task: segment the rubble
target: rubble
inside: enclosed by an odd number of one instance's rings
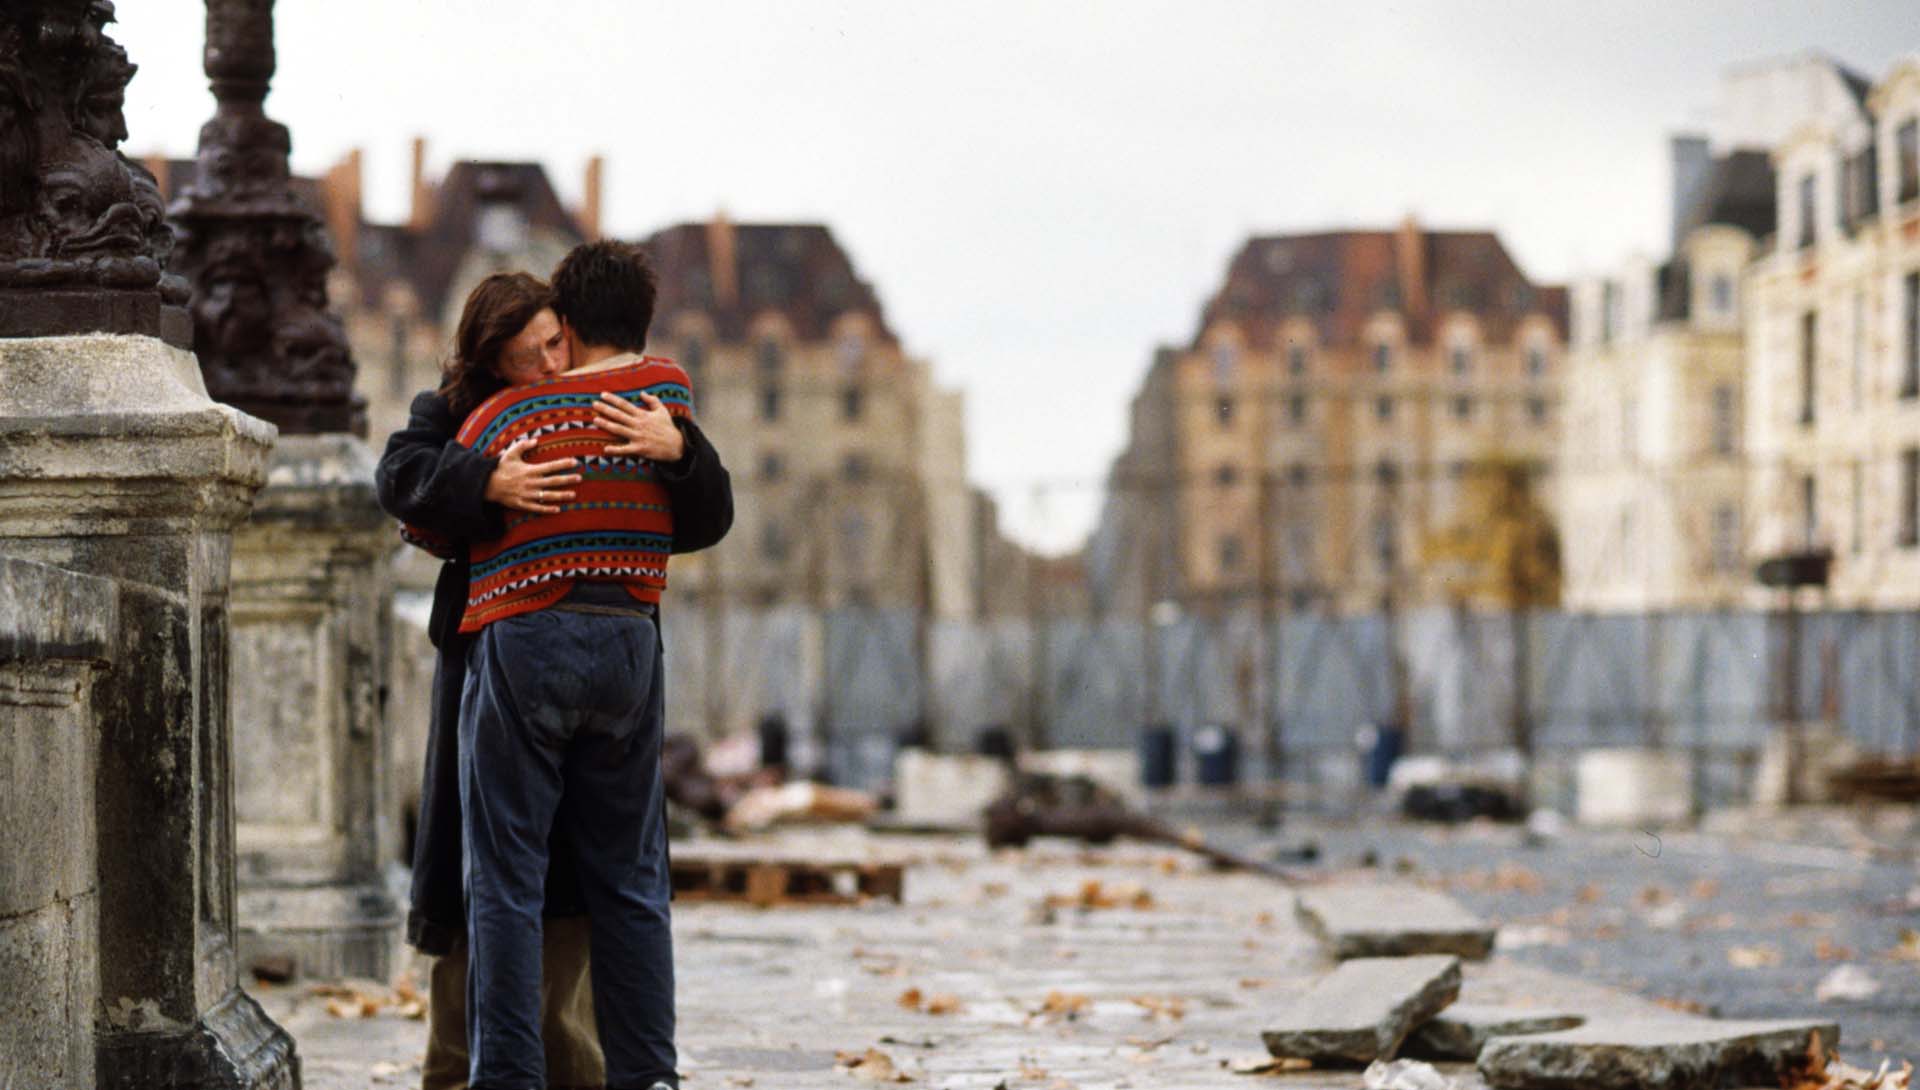
[[[1438,1013],[1457,997],[1461,982],[1459,959],[1446,954],[1398,958],[1361,958],[1345,961],[1294,999],[1262,1032],[1263,1040],[1272,1056],[1305,1058],[1317,1064],[1365,1064],[1377,1059],[1393,1059],[1412,1030]]]
[[[1335,959],[1391,957],[1425,954],[1451,954],[1474,960],[1486,959],[1493,947],[1496,930],[1446,895],[1416,887],[1388,886],[1368,883],[1324,887],[1301,891],[1296,898],[1296,917],[1323,943]]]
[[[1585,1016],[1561,1011],[1458,1003],[1452,1005],[1415,1030],[1402,1050],[1408,1056],[1422,1059],[1471,1061],[1477,1058],[1487,1041],[1495,1037],[1537,1034],[1577,1028],[1585,1022]]]
[[[1575,1029],[1547,1034],[1493,1038],[1481,1051],[1477,1065],[1482,1076],[1494,1090],[1704,1090],[1725,1084],[1774,1085],[1807,1065],[1809,1049],[1816,1035],[1823,1041],[1838,1041],[1838,1027],[1830,1023],[1795,1021],[1725,1021],[1678,1019],[1599,1019]]]

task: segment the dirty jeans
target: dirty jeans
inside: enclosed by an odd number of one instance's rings
[[[543,924],[542,1028],[549,1090],[598,1090],[605,1085],[604,1063],[595,1028],[589,968],[589,922],[585,916],[547,916]],[[455,940],[447,954],[433,959],[429,975],[427,1046],[422,1063],[421,1090],[467,1090],[470,1065],[466,1024],[468,968],[468,946],[463,936]]]
[[[546,1085],[540,1028],[541,916],[549,832],[556,826],[574,848],[591,931],[592,989],[609,1090],[643,1090],[657,1081],[677,1087],[668,878],[660,758],[663,723],[663,670],[658,629],[652,616],[606,616],[551,608],[491,623],[472,643],[460,716],[460,784],[470,966],[467,992],[471,1090],[542,1090]]]

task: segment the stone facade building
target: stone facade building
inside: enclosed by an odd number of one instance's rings
[[[1110,475],[1108,502],[1087,559],[1101,607],[1132,612],[1163,601],[1201,612],[1245,601],[1285,602],[1287,608],[1361,612],[1397,605],[1459,600],[1452,566],[1439,560],[1432,543],[1461,520],[1475,475],[1505,461],[1537,471],[1551,459],[1559,430],[1559,375],[1566,323],[1565,289],[1533,284],[1491,232],[1429,231],[1409,219],[1396,230],[1332,232],[1253,238],[1235,256],[1190,345],[1158,351],[1134,404],[1128,443]]]
[[[1773,151],[1780,228],[1749,270],[1747,432],[1753,466],[1749,495],[1754,521],[1752,543],[1757,555],[1821,548],[1832,550],[1831,600],[1838,606],[1909,609],[1920,602],[1920,59],[1908,58],[1870,87],[1856,77],[1847,82],[1848,97],[1793,129]]]

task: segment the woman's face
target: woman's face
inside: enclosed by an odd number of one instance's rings
[[[571,368],[570,350],[561,324],[551,309],[542,309],[503,348],[496,370],[499,377],[509,385],[523,385],[559,374]]]

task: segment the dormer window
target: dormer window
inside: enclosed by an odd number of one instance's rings
[[[1536,343],[1529,346],[1526,351],[1525,365],[1527,376],[1532,379],[1540,379],[1544,377],[1547,369],[1547,351],[1542,345]]]
[[[767,335],[759,340],[756,349],[756,363],[762,379],[777,379],[784,363],[784,350],[779,338]]]
[[[1471,368],[1472,355],[1471,348],[1463,343],[1455,343],[1450,350],[1450,362],[1452,373],[1456,376],[1465,377]]]
[[[1896,150],[1898,187],[1896,197],[1897,202],[1905,203],[1920,196],[1920,119],[1909,119],[1896,129],[1895,146]]]
[[[1732,278],[1723,272],[1714,274],[1709,283],[1709,306],[1712,313],[1719,316],[1731,314],[1733,307],[1733,287]]]
[[[1228,385],[1232,383],[1234,370],[1237,360],[1237,353],[1233,344],[1219,343],[1213,346],[1211,354],[1214,380],[1217,385]]]
[[[1376,372],[1383,375],[1391,371],[1393,351],[1392,345],[1385,341],[1378,341],[1373,347],[1373,362]]]
[[[1306,346],[1298,342],[1291,342],[1288,347],[1288,368],[1290,375],[1297,378],[1305,375],[1307,369],[1308,357]]]

